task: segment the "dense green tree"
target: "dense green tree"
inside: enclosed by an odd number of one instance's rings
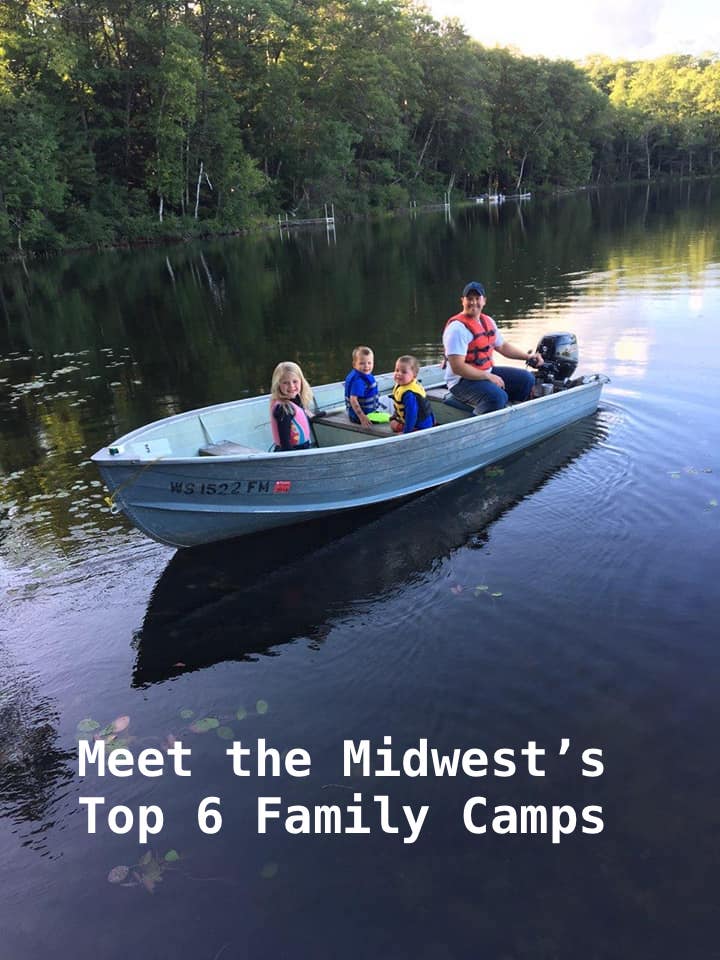
[[[454,19],[438,23],[417,0],[3,0],[0,4],[0,248],[50,250],[62,245],[234,230],[255,217],[284,211],[311,216],[331,200],[344,211],[403,206],[411,199],[440,198],[446,191],[472,196],[483,190],[569,187],[594,182],[714,173],[720,141],[720,68],[717,55],[667,57],[639,63],[593,56],[584,66],[482,47]]]

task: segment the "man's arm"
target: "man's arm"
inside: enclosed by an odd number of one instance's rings
[[[522,350],[508,341],[504,341],[501,346],[496,346],[496,350],[505,357],[509,359],[523,360],[528,361],[532,359],[536,366],[542,366],[544,361],[541,355],[535,351]]]

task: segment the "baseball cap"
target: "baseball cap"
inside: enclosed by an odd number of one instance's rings
[[[484,287],[481,283],[474,281],[470,281],[464,288],[462,294],[463,297],[467,297],[471,292],[481,296],[486,296],[486,292]]]

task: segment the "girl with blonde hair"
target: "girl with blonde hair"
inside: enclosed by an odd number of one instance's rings
[[[312,391],[304,376],[300,367],[294,362],[286,361],[278,364],[272,374],[270,405],[271,428],[276,451],[288,451],[306,449],[311,445],[312,436],[309,420],[313,415],[310,408],[314,402]]]

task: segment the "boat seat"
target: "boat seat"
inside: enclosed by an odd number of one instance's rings
[[[344,430],[360,433],[365,435],[378,437],[392,435],[392,430],[388,423],[374,423],[369,429],[358,423],[350,421],[345,410],[340,411],[327,413],[313,417],[312,423],[327,426],[340,428]]]
[[[380,439],[394,435],[389,423],[373,424],[371,428],[366,428],[359,424],[352,423],[344,410],[333,412],[314,417],[311,422],[313,431],[319,447],[324,448],[344,444],[365,442],[371,439]]]
[[[198,452],[200,456],[232,456],[264,453],[260,449],[248,446],[231,441],[227,440],[211,443],[199,448]]]

